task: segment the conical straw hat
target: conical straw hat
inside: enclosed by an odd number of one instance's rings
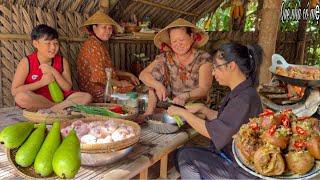
[[[87,26],[97,24],[102,24],[111,25],[113,26],[116,33],[122,33],[123,31],[123,30],[120,25],[116,22],[110,17],[104,13],[100,11],[97,12],[87,19],[81,27],[83,29],[85,29]]]
[[[170,45],[170,40],[168,32],[168,29],[175,27],[191,27],[193,32],[195,35],[197,37],[195,42],[194,43],[194,47],[197,48],[204,46],[207,42],[209,38],[208,34],[204,31],[201,29],[197,27],[192,23],[184,19],[180,18],[171,23],[167,26],[158,32],[154,38],[154,42],[155,46],[159,48],[159,49],[163,48],[163,44],[166,45]],[[163,49],[165,50],[169,50],[168,47],[167,49]]]

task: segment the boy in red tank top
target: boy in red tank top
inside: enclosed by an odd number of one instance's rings
[[[49,108],[53,111],[61,110],[74,104],[86,104],[91,102],[91,95],[87,93],[72,91],[72,83],[70,70],[68,60],[58,54],[59,49],[58,34],[56,30],[46,25],[42,24],[37,26],[32,30],[31,35],[32,43],[36,50],[31,54],[23,58],[18,65],[13,79],[11,91],[17,105],[23,108],[34,108],[36,109]],[[48,85],[55,80],[64,94],[64,100],[60,103],[54,103],[50,94]]]

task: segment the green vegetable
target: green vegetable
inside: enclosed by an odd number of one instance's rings
[[[0,142],[3,142],[5,147],[11,149],[17,148],[18,147],[22,145],[32,131],[34,127],[34,124],[30,122],[20,122],[13,124],[6,127],[1,131],[0,136]]]
[[[55,173],[56,174],[61,178],[65,178],[69,179],[74,178],[80,168],[81,163],[81,159],[80,144],[79,139],[77,138],[75,130],[71,130],[69,134],[63,141],[59,147],[54,154],[52,162],[53,169]]]
[[[84,112],[88,114],[100,115],[105,116],[116,118],[120,118],[122,115],[118,113],[113,112],[105,108],[99,107],[90,106],[82,105],[74,105],[75,109],[79,111]]]
[[[53,171],[52,162],[54,154],[58,148],[60,144],[61,140],[60,133],[60,122],[58,121],[54,122],[40,149],[35,159],[34,164],[34,169],[36,173],[41,175],[43,177],[49,176]]]
[[[63,93],[60,88],[56,81],[52,81],[54,82],[51,82],[48,86],[50,94],[52,99],[55,103],[59,103],[63,101],[64,100],[64,96]]]
[[[184,123],[181,119],[180,116],[176,115],[173,116],[173,117],[176,122],[179,128],[180,127],[184,125]]]
[[[33,164],[37,154],[38,153],[45,138],[45,131],[46,127],[44,123],[41,123],[36,130],[35,129],[32,133],[24,143],[19,149],[16,154],[15,159],[16,163],[21,166],[24,167],[28,167]]]

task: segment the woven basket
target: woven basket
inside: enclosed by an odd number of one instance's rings
[[[123,105],[108,103],[94,103],[90,104],[90,106],[94,106],[101,107],[110,108],[114,106],[120,106],[122,107],[124,111],[128,112],[127,115],[122,115],[124,116],[119,117],[120,119],[135,120],[137,118],[138,114],[138,109]],[[96,115],[84,113],[80,113],[82,114],[86,117],[97,117],[101,115]]]
[[[47,177],[42,177],[36,173],[33,167],[33,165],[28,167],[22,167],[16,164],[15,160],[15,156],[18,150],[18,148],[14,149],[10,149],[12,150],[6,148],[6,153],[9,163],[13,166],[15,171],[22,177],[26,179],[55,179],[58,177],[53,173]]]
[[[96,116],[94,117],[88,117],[80,119],[78,120],[84,121],[82,122],[87,123],[95,121],[106,121],[111,120],[117,123],[124,124],[131,126],[134,130],[135,136],[119,141],[110,143],[100,144],[85,144],[81,143],[81,152],[88,153],[95,153],[110,152],[114,152],[128,147],[133,145],[139,141],[141,130],[140,126],[136,123],[131,121],[120,119],[106,117],[100,116]],[[65,122],[61,122],[61,129],[66,127],[72,124],[72,122],[70,121],[63,121]]]
[[[47,124],[51,124],[58,120],[61,121],[65,121],[72,120],[72,119],[84,117],[84,115],[78,113],[74,113],[70,115],[66,115],[48,114],[41,114],[36,112],[38,111],[34,110],[23,110],[23,116],[28,119],[28,120],[32,122],[39,123],[45,122]]]

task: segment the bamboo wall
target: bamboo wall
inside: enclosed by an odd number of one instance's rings
[[[131,71],[132,69],[131,67],[132,63],[136,61],[136,60],[133,54],[136,54],[145,53],[145,55],[151,59],[154,59],[155,57],[159,52],[159,51],[154,45],[152,40],[111,40],[109,44],[109,48],[110,56],[112,57],[113,63],[117,69],[125,70],[127,71]]]
[[[61,37],[68,37],[61,41],[60,50],[63,56],[68,59],[75,59],[80,46],[79,42],[73,40],[70,38],[79,37],[83,37],[84,35],[79,29],[81,23],[89,16],[86,14],[82,14],[75,12],[59,12],[48,10],[44,10],[36,7],[15,5],[8,5],[2,4],[0,7],[0,30],[1,34],[0,51],[1,64],[0,65],[1,70],[0,74],[1,80],[0,85],[1,89],[0,95],[1,99],[0,103],[0,107],[13,106],[13,99],[10,92],[12,79],[16,67],[18,63],[22,58],[31,53],[33,49],[29,36],[32,29],[35,25],[44,23],[56,28]],[[71,66],[74,67],[74,61],[70,61]],[[72,71],[73,75],[75,75],[75,71]]]
[[[10,92],[12,79],[18,62],[24,57],[33,51],[29,35],[34,26],[41,23],[45,23],[57,29],[61,37],[60,44],[60,53],[69,60],[72,71],[73,80],[75,88],[77,88],[75,65],[76,57],[82,42],[84,39],[84,35],[78,28],[89,15],[73,11],[69,12],[54,12],[50,10],[42,9],[35,7],[15,5],[1,5],[0,7],[0,60],[0,107],[14,106],[14,101]],[[116,68],[123,70],[131,70],[131,65],[135,60],[133,53],[144,53],[152,59],[159,53],[158,49],[154,46],[152,40],[111,40],[108,45],[111,57]],[[210,51],[212,47],[218,40],[227,39],[231,39],[245,43],[257,42],[258,33],[243,33],[213,32],[209,34],[211,39],[204,49]],[[280,33],[277,45],[277,52],[284,55],[290,62],[294,62],[294,57],[295,51],[294,47],[295,33]],[[220,100],[223,94],[219,93],[214,96],[215,101]]]

